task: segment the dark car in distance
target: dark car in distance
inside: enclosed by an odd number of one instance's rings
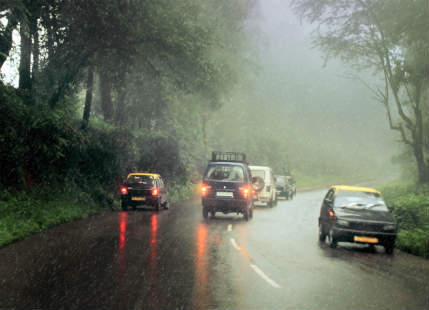
[[[332,186],[327,193],[322,203],[319,220],[319,240],[323,243],[327,237],[329,246],[333,248],[336,247],[338,242],[350,242],[384,246],[386,254],[393,254],[397,231],[397,227],[382,197],[380,192],[374,189],[365,187],[339,186]]]
[[[245,154],[233,152],[213,152],[211,162],[210,160],[204,174],[201,187],[202,203],[202,212],[203,218],[207,219],[210,214],[213,218],[217,212],[242,214],[246,220],[253,217],[253,184],[251,174],[247,164]],[[263,183],[263,179],[258,181]]]
[[[287,176],[279,175],[275,177],[276,183],[276,189],[277,197],[283,197],[288,200],[293,198],[294,195],[296,195],[296,184],[294,179],[290,176]]]
[[[130,173],[120,190],[121,192],[121,205],[123,210],[126,210],[129,205],[135,210],[137,206],[142,205],[152,206],[158,211],[162,207],[168,210],[168,193],[163,180],[159,174],[149,173],[142,173]]]

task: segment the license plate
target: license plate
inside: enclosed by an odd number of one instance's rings
[[[135,201],[145,201],[145,197],[132,197],[132,200]]]
[[[358,236],[354,236],[354,241],[356,242],[373,243],[374,243],[374,244],[379,242],[378,238],[372,237],[366,237]]]
[[[216,195],[218,197],[227,197],[231,198],[233,197],[233,193],[231,192],[217,192]]]

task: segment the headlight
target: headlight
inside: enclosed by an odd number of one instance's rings
[[[382,228],[385,228],[383,229],[389,231],[392,230],[396,230],[396,225],[386,225]]]
[[[349,222],[345,220],[337,219],[337,224],[341,226],[349,226]]]

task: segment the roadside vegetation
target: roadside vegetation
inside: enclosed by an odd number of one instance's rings
[[[381,190],[388,205],[392,205],[394,209],[392,214],[399,225],[399,232],[397,237],[396,246],[400,249],[407,252],[427,258],[429,258],[429,189],[426,185],[406,184],[392,184],[384,186]]]

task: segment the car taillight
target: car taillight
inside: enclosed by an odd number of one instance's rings
[[[328,213],[331,220],[334,224],[337,222],[337,218],[333,210],[329,210]]]
[[[209,193],[211,186],[204,184],[202,184],[201,189],[201,194],[203,197],[207,196],[208,192]]]
[[[128,194],[128,190],[127,187],[123,186],[124,187],[121,187],[120,191],[122,195],[127,195]]]
[[[242,186],[244,187],[240,187],[240,191],[243,197],[247,198],[250,193],[252,192],[249,188],[248,186]]]
[[[157,196],[159,193],[159,189],[155,187],[155,188],[152,189],[152,196]]]

